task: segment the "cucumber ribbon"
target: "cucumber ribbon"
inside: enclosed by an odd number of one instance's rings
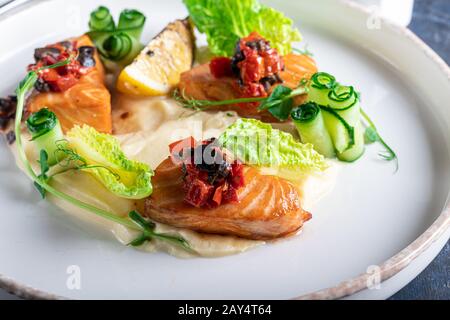
[[[103,58],[124,65],[129,64],[137,55],[141,51],[143,47],[140,41],[146,18],[142,13],[136,10],[123,10],[120,15],[118,24],[116,25],[112,16],[108,8],[101,6],[91,13],[89,25],[90,30],[88,34],[95,44],[98,50]]]

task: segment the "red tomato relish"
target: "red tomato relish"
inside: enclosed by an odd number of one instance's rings
[[[174,143],[169,146],[172,160],[181,167],[183,174],[183,189],[185,193],[184,201],[193,206],[200,208],[214,208],[226,203],[239,202],[237,191],[244,186],[244,177],[243,164],[237,160],[230,163],[227,159],[226,156],[215,142],[215,138],[198,143],[191,137]]]
[[[76,41],[64,41],[41,48],[36,48],[34,56],[36,63],[28,66],[28,71],[34,70],[66,60],[71,57],[76,57],[67,65],[52,69],[46,69],[38,72],[39,79],[36,83],[35,88],[40,92],[64,92],[76,84],[82,76],[88,73],[95,65],[94,52],[95,54],[95,48],[88,46],[77,47]]]
[[[226,57],[216,57],[211,60],[209,67],[210,65],[210,70],[212,75],[216,78],[227,77],[232,77],[233,75],[233,71],[231,67],[231,59]]]
[[[276,49],[270,47],[270,43],[257,33],[253,31],[249,36],[241,39],[237,45],[235,54],[231,59],[223,57],[213,58],[210,64],[210,70],[213,76],[217,78],[233,76],[239,78],[239,88],[242,97],[263,97],[267,96],[272,85],[283,82],[279,76],[279,72],[284,70],[284,63],[282,58]]]

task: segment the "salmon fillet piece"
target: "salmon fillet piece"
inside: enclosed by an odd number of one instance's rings
[[[66,132],[76,125],[81,125],[86,124],[103,133],[112,133],[111,106],[111,96],[104,83],[105,72],[97,52],[94,57],[97,65],[87,74],[81,77],[75,85],[63,92],[51,92],[39,93],[33,96],[28,100],[27,107],[27,111],[32,113],[46,107],[55,113],[61,124],[63,131]],[[82,46],[94,46],[91,40],[86,34],[76,39],[78,48]]]
[[[216,78],[210,73],[209,64],[204,64],[195,67],[189,71],[182,73],[178,89],[189,99],[218,101],[236,99],[240,98],[240,94],[237,89],[237,78],[227,77]],[[285,66],[285,71],[280,72],[280,77],[283,81],[283,85],[292,89],[297,88],[302,79],[310,79],[318,70],[315,61],[310,57],[305,55],[289,54],[283,57]],[[234,105],[210,107],[208,110],[236,111],[241,117],[254,118],[267,122],[278,121],[267,111],[259,112],[256,107],[251,104]],[[306,101],[307,96],[303,95],[295,98],[295,105],[300,105]],[[272,90],[278,85],[274,85],[271,90]]]
[[[258,240],[269,240],[289,235],[299,230],[305,222],[311,219],[312,215],[301,208],[299,194],[294,185],[278,177],[261,175],[256,168],[246,167],[244,177],[246,185],[238,190],[239,203],[229,203],[210,209],[194,207],[184,202],[184,195],[182,178],[183,174],[180,166],[176,165],[168,158],[156,170],[155,175],[152,179],[153,189],[152,195],[145,200],[145,215],[155,221],[177,227],[186,228],[200,232],[227,235],[232,235],[244,238]]]

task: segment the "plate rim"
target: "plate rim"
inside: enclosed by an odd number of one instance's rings
[[[390,258],[381,263],[379,272],[380,276],[381,284],[396,275],[407,267],[443,235],[450,227],[450,189],[446,206],[436,220],[417,238],[405,248]],[[372,275],[367,273],[362,274],[342,282],[334,286],[292,298],[293,300],[328,299],[338,299],[345,298],[367,289],[367,284]],[[408,39],[439,67],[440,71],[450,80],[450,68],[444,60],[430,47],[421,39],[408,28],[394,23],[388,19],[383,17],[379,17],[380,21],[386,26],[396,31],[403,37]],[[68,298],[35,288],[19,282],[4,275],[0,274],[0,288],[11,294],[24,299],[36,299],[55,300],[68,299]],[[0,8],[0,21],[27,7],[31,7],[50,0],[18,0],[14,1],[8,2]],[[365,14],[371,14],[370,8],[364,6],[351,0],[336,0],[342,5]]]

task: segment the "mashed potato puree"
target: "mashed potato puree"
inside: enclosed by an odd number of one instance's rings
[[[120,96],[115,97],[113,116],[114,134],[119,140],[126,155],[130,158],[147,163],[154,169],[169,155],[168,144],[192,135],[197,141],[219,136],[229,125],[235,122],[238,117],[234,112],[197,112],[180,107],[176,102],[169,98],[135,98]],[[143,245],[139,249],[150,252],[163,251],[181,258],[187,258],[195,256],[210,257],[218,257],[240,253],[265,243],[229,236],[211,235],[203,234],[185,229],[176,228],[158,223],[156,228],[157,232],[183,236],[197,254],[192,254],[165,242],[154,240]],[[131,210],[136,209],[142,212],[143,200],[138,201],[120,198],[107,191],[103,186],[87,173],[79,172],[70,172],[53,177],[52,186],[81,200],[121,216],[126,216]],[[298,187],[302,195],[302,204],[305,209],[313,212],[313,205],[333,189],[338,171],[339,165],[335,162],[330,162],[330,167],[325,172],[307,177]],[[137,237],[138,232],[108,221],[67,203],[50,195],[49,200],[67,212],[89,222],[111,231],[121,243],[127,244]],[[37,151],[29,141],[24,138],[25,148],[29,159],[38,159]],[[277,125],[278,129],[293,132],[293,126],[287,125]]]

